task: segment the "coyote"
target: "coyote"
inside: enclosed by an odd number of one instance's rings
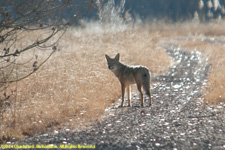
[[[138,91],[140,92],[141,98],[141,105],[143,108],[143,99],[142,86],[149,98],[149,105],[150,107],[152,102],[151,102],[150,83],[150,75],[149,71],[146,67],[142,66],[129,66],[125,65],[120,62],[119,61],[120,54],[118,53],[115,57],[114,59],[109,57],[108,55],[105,55],[108,65],[109,70],[111,70],[119,80],[121,84],[122,94],[122,100],[121,107],[123,107],[125,91],[126,86],[127,87],[128,97],[128,106],[130,106],[130,99],[131,95],[130,86],[131,85],[136,83]]]

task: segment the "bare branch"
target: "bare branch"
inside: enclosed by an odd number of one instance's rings
[[[86,14],[89,9],[93,7],[91,4],[93,0],[79,0],[75,1],[65,0],[58,1],[48,0],[33,0],[29,1],[23,0],[18,1],[0,1],[0,65],[0,70],[1,74],[0,81],[0,89],[3,84],[15,82],[22,80],[31,75],[39,69],[53,54],[56,50],[56,46],[63,35],[66,31],[69,25],[81,18]],[[21,59],[25,52],[31,52],[37,49],[41,49],[45,50],[51,46],[52,50],[51,52],[47,57],[42,63],[38,65],[37,60],[32,56],[31,58]],[[23,76],[16,78],[15,74],[16,70],[15,68],[21,68],[25,67],[27,63],[33,64],[29,71],[23,74]],[[29,33],[34,31],[41,34],[35,36],[37,38],[32,38],[28,41],[24,41]],[[64,21],[63,20],[67,14],[66,11],[70,9],[73,12],[71,16]]]

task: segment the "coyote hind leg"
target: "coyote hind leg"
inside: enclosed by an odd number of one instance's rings
[[[131,87],[129,86],[127,87],[128,101],[128,107],[132,106],[131,105]]]
[[[145,93],[148,95],[149,99],[149,106],[153,105],[152,104],[151,93],[150,89]]]
[[[141,97],[141,105],[143,108],[144,105],[144,103],[143,100],[144,102],[143,98],[143,94],[141,88],[141,84],[137,84],[137,88],[140,93]]]

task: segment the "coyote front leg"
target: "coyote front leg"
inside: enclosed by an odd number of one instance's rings
[[[125,87],[122,83],[121,85],[122,97],[121,107],[123,107],[124,99],[125,91]]]

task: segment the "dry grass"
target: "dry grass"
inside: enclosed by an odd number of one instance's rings
[[[133,65],[145,65],[154,73],[160,73],[170,65],[170,59],[164,51],[157,46],[161,38],[157,32],[146,32],[146,29],[131,29],[119,32],[104,32],[86,31],[85,29],[73,28],[63,38],[59,46],[61,50],[55,53],[51,59],[38,71],[30,77],[15,84],[11,85],[7,92],[12,94],[10,98],[11,106],[2,114],[2,118],[0,126],[0,137],[7,137],[19,139],[25,136],[31,136],[43,133],[49,130],[58,130],[63,128],[76,129],[82,129],[91,124],[95,124],[99,122],[104,113],[106,108],[110,106],[117,101],[120,96],[120,86],[118,81],[114,75],[108,70],[105,58],[105,54],[112,56],[119,52],[121,55],[122,62]],[[23,59],[30,55],[26,54]],[[34,32],[33,36],[37,35]]]
[[[225,35],[225,31],[223,26],[225,23],[225,21],[221,20],[222,21],[203,23],[194,22],[190,21],[181,23],[166,23],[161,21],[157,21],[153,22],[149,28],[149,30],[153,31],[157,30],[161,36],[176,38],[181,37],[197,37],[201,36],[214,37],[223,36]],[[149,24],[145,24],[148,26],[149,26]]]

